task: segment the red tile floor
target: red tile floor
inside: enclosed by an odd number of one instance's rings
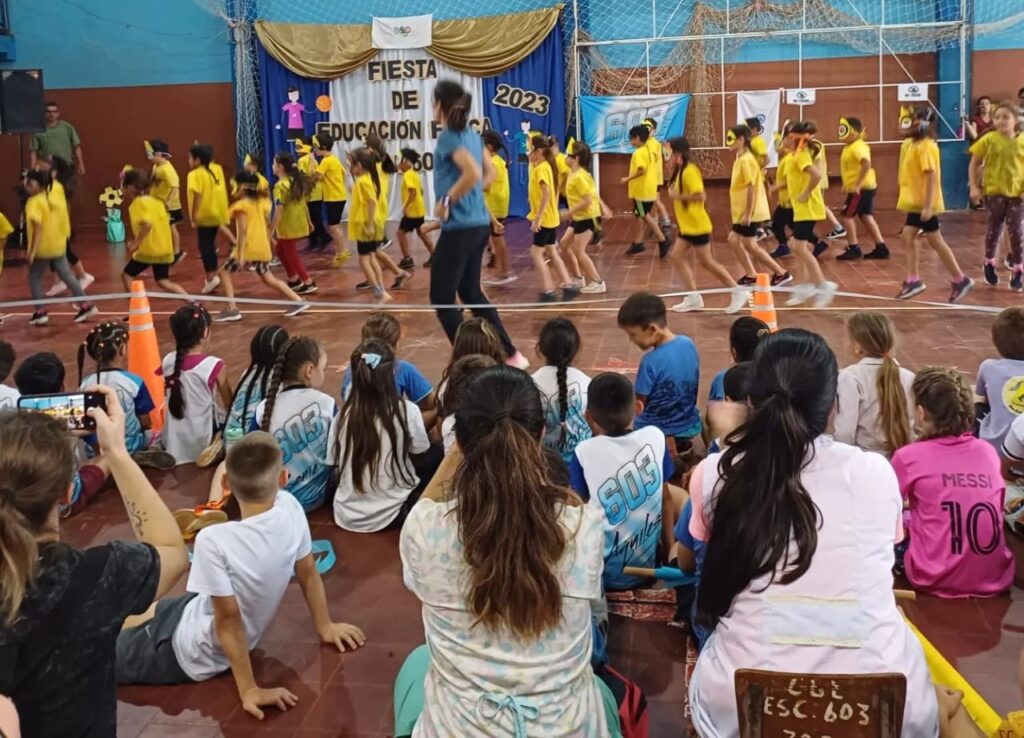
[[[332,540],[339,563],[324,577],[334,617],[362,625],[370,641],[357,653],[341,655],[318,644],[297,586],[290,587],[281,610],[254,656],[257,677],[265,684],[285,684],[301,698],[298,706],[285,714],[270,711],[262,724],[240,711],[230,676],[199,685],[164,688],[127,688],[120,691],[119,736],[384,736],[392,729],[392,681],[405,655],[423,639],[419,607],[402,583],[397,534],[355,535],[338,530],[323,511],[312,517],[313,537]],[[1020,706],[1015,664],[1024,642],[1024,596],[1015,588],[1013,596],[985,601],[941,601],[923,597],[904,606],[909,616],[996,709],[1003,712]],[[531,359],[538,328],[550,317],[563,313],[576,321],[585,341],[577,364],[587,372],[635,369],[640,355],[615,326],[614,314],[621,299],[638,288],[663,293],[680,289],[667,264],[651,252],[630,261],[624,257],[627,219],[610,221],[605,243],[593,252],[610,288],[604,299],[583,304],[507,309],[501,312],[513,338]],[[844,340],[843,319],[850,311],[868,306],[887,311],[901,332],[900,360],[912,369],[939,362],[954,364],[972,378],[981,360],[994,354],[989,338],[990,312],[928,304],[840,297],[830,310],[779,310],[780,325],[806,327],[826,335],[845,364],[851,359]],[[248,341],[255,328],[272,320],[320,338],[327,347],[332,368],[326,390],[335,393],[364,316],[373,309],[367,295],[351,289],[360,278],[354,259],[338,273],[323,256],[309,259],[322,290],[317,300],[349,303],[347,307],[317,309],[298,319],[280,319],[278,307],[253,305],[241,323],[214,327],[211,351],[225,359],[233,378],[248,364]],[[613,616],[610,652],[616,666],[643,686],[651,705],[652,737],[683,734],[685,642],[680,630]],[[0,307],[7,314],[0,336],[14,345],[20,357],[39,350],[55,350],[67,363],[70,385],[77,379],[74,356],[87,328],[73,325],[67,308],[55,308],[49,327],[29,328],[26,307]],[[887,298],[895,294],[904,275],[902,248],[893,246],[898,258],[888,262],[835,263],[838,245],[823,257],[825,272],[846,291]],[[398,313],[407,331],[401,352],[435,381],[447,360],[447,341],[430,311],[405,308]],[[671,328],[694,338],[702,355],[704,383],[728,363],[727,331],[732,319],[718,309],[690,315],[670,315]],[[64,538],[81,546],[132,534],[116,495],[108,494],[84,513],[63,523]],[[77,247],[97,281],[91,294],[120,292],[118,273],[125,259],[123,246],[107,246],[99,232],[84,232]],[[983,214],[957,213],[944,217],[944,230],[966,270],[979,281]],[[521,221],[508,228],[520,281],[491,295],[497,303],[527,303],[535,298],[539,282],[529,268],[527,228]],[[187,466],[152,477],[170,507],[188,507],[205,498],[209,474]],[[25,267],[9,262],[0,279],[0,299],[10,301],[28,298]],[[1022,299],[1005,288],[1005,274],[1000,289],[979,284],[965,305],[1004,307]],[[193,236],[186,231],[183,240],[189,255],[174,277],[194,291],[202,284]],[[934,256],[924,257],[923,275],[932,287],[921,299],[945,301],[947,278]],[[408,290],[395,295],[399,307],[426,304],[428,273],[419,269]],[[163,350],[172,348],[165,317],[177,304],[154,299],[157,329]],[[242,294],[271,298],[252,276],[240,275],[236,282]],[[127,300],[100,303],[104,314],[118,318],[127,314]],[[894,235],[900,222],[894,212],[881,217],[884,233]],[[717,255],[736,270],[725,246],[718,244]],[[723,307],[725,296],[708,297],[709,306]],[[699,273],[701,286],[717,287]],[[424,256],[416,244],[417,262]]]

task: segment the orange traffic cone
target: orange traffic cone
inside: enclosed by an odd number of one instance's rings
[[[136,280],[132,282],[129,317],[128,370],[142,377],[151,395],[155,408],[150,414],[152,430],[160,430],[163,424],[164,384],[162,377],[157,372],[161,365],[160,352],[151,312],[143,281]]]
[[[771,332],[776,332],[778,328],[777,317],[771,287],[769,274],[759,273],[756,279],[756,284],[753,296],[751,315],[767,324]]]

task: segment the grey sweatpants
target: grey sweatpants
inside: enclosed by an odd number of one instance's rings
[[[42,283],[44,274],[52,269],[67,286],[73,295],[77,297],[85,297],[85,294],[73,272],[66,255],[53,259],[35,258],[30,266],[29,277],[31,295],[33,299],[38,301],[44,298]],[[42,310],[42,305],[36,307]]]

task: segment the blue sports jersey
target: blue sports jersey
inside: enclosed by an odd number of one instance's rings
[[[134,453],[146,447],[146,436],[139,417],[147,415],[155,409],[155,405],[141,376],[123,369],[110,369],[101,372],[98,380],[96,373],[85,376],[79,388],[84,391],[100,384],[115,389],[125,416],[125,442],[128,453]],[[97,438],[93,435],[85,440],[93,447]]]
[[[239,384],[226,420],[224,434],[225,444],[231,430],[239,430],[244,434],[249,432],[252,428],[260,402],[264,399],[262,383],[260,377],[254,374],[247,377]]]
[[[395,382],[399,395],[417,404],[424,400],[433,391],[433,387],[417,367],[409,362],[400,359],[395,362]],[[341,399],[347,400],[351,390],[351,367],[346,367],[343,376]]]
[[[693,537],[689,530],[689,526],[693,512],[691,500],[687,500],[677,521],[674,531],[674,537],[684,547],[694,552],[696,564],[694,574],[697,581],[693,586],[698,588],[705,554],[705,543]],[[698,650],[702,648],[710,634],[709,630],[696,624],[696,597],[690,615],[691,628],[697,640]]]
[[[636,420],[636,427],[656,426],[667,436],[693,437],[701,431],[701,422],[697,404],[697,396],[699,381],[699,357],[694,343],[687,336],[677,336],[671,340],[649,351],[641,360],[635,385],[636,393],[645,398],[643,411]]]

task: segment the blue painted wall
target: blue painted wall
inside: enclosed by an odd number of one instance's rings
[[[47,89],[110,87],[229,82],[231,78],[230,48],[227,27],[222,20],[204,11],[192,0],[8,0],[16,46],[16,61],[0,67],[42,68]]]

